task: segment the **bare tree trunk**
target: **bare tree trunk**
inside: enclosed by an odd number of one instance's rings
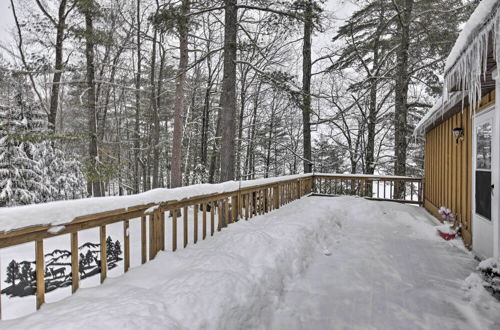
[[[376,125],[378,105],[377,104],[377,83],[376,78],[372,78],[371,82],[370,91],[370,97],[367,122],[367,139],[365,159],[365,174],[373,174],[375,167],[374,159],[375,147]],[[375,61],[376,54],[374,57],[374,63]]]
[[[89,154],[90,180],[88,187],[88,191],[92,196],[97,197],[102,196],[101,185],[99,177],[99,172],[97,167],[98,157],[97,132],[96,90],[95,81],[94,48],[94,40],[93,17],[94,10],[95,10],[93,1],[89,1],[84,4],[83,13],[84,11],[86,29],[85,33],[86,37],[86,47],[85,51],[86,57],[86,78],[88,91],[87,92],[88,114],[88,128],[90,137],[89,144]]]
[[[273,137],[274,124],[274,120],[275,108],[274,109],[275,96],[273,96],[273,99],[271,107],[271,116],[269,126],[269,137],[267,143],[267,148],[265,172],[265,178],[269,178],[269,172],[271,160],[271,153]]]
[[[49,129],[56,131],[56,121],[58,109],[59,99],[60,83],[62,75],[63,65],[63,48],[64,34],[66,23],[66,8],[67,0],[61,0],[58,11],[58,19],[56,27],[57,33],[56,33],[55,56],[55,71],[53,76],[51,94],[50,99],[49,116],[48,114]],[[37,2],[39,5],[40,3],[38,0]]]
[[[311,82],[312,66],[311,51],[312,41],[313,21],[312,4],[309,0],[306,5],[304,16],[303,56],[303,83],[302,87],[303,101],[302,109],[303,125],[303,155],[304,173],[312,173],[312,164],[310,163],[312,160],[311,129],[310,125],[311,107]]]
[[[244,115],[246,100],[246,96],[247,88],[246,81],[248,70],[244,67],[241,77],[240,105],[239,119],[238,124],[238,134],[237,149],[236,170],[237,180],[241,179],[241,156],[242,150],[243,124]]]
[[[396,56],[395,99],[394,130],[395,128],[395,155],[394,174],[403,176],[406,175],[407,131],[407,119],[408,111],[407,100],[409,79],[408,66],[408,52],[410,44],[410,18],[413,8],[413,0],[401,0],[396,2],[399,15],[398,24],[398,29],[400,40],[400,44]],[[396,184],[394,194],[395,198],[402,198],[404,193],[404,185],[400,184]]]
[[[134,182],[133,187],[134,193],[139,193],[140,169],[139,171],[140,143],[140,92],[141,70],[141,49],[140,26],[140,0],[137,0],[136,4],[137,26],[136,42],[137,44],[137,71],[135,85],[136,90],[135,93],[136,98],[134,134]]]
[[[222,120],[221,125],[223,128],[222,132],[221,151],[221,182],[233,180],[235,176],[235,144],[236,118],[236,67],[237,45],[237,32],[238,28],[237,21],[237,0],[225,0],[225,9],[224,52],[224,68],[222,92]]]
[[[180,56],[178,72],[176,80],[175,102],[174,111],[174,129],[172,143],[171,176],[171,183],[173,188],[182,186],[182,149],[183,127],[184,103],[184,91],[186,76],[186,72],[189,58],[188,47],[188,16],[190,9],[190,0],[182,0],[182,18],[179,18],[179,40],[180,44],[179,48],[180,52]]]
[[[215,135],[210,159],[209,176],[208,182],[210,183],[214,183],[216,169],[217,167],[217,158],[219,154],[219,150],[221,131],[221,123],[222,111],[220,108],[217,115],[217,119]]]
[[[151,75],[150,79],[151,87],[151,93],[152,115],[153,122],[152,125],[152,147],[153,151],[152,162],[152,188],[154,189],[159,187],[159,164],[160,152],[159,148],[160,132],[160,123],[158,107],[158,98],[157,98],[155,81],[156,77],[155,71],[156,61],[156,52],[157,34],[157,30],[155,27],[153,37],[153,41],[151,64]]]
[[[207,83],[207,87],[205,93],[203,109],[202,120],[202,126],[200,138],[201,158],[201,164],[206,167],[207,163],[208,139],[209,121],[210,99],[211,88],[212,86],[211,80],[212,78],[209,72],[209,75]]]
[[[257,110],[259,103],[259,98],[262,85],[263,83],[259,82],[256,93],[255,93],[253,105],[252,122],[249,128],[248,136],[249,140],[248,144],[245,165],[245,171],[246,171],[245,175],[246,179],[249,179],[249,174],[251,174],[255,171],[253,169],[254,167],[253,160],[255,140],[256,130]]]

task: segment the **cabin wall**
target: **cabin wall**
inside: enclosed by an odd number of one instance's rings
[[[439,219],[442,220],[438,212],[439,207],[444,206],[451,209],[458,218],[462,224],[462,235],[466,245],[471,247],[472,241],[472,119],[469,107],[452,116],[426,133],[425,152],[425,164],[424,207]],[[495,102],[495,94],[491,92],[483,97],[480,107],[478,112]],[[452,133],[452,129],[461,126],[464,130],[464,139],[457,144],[455,138]]]

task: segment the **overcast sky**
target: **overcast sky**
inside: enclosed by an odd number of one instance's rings
[[[334,25],[327,33],[316,36],[313,45],[319,48],[321,48],[328,43],[331,39],[334,32],[334,26],[337,26],[351,14],[356,7],[353,3],[357,0],[326,0],[325,9],[332,19],[329,22]],[[14,41],[12,39],[11,32],[14,26],[14,22],[9,0],[0,0],[0,41],[4,46]],[[1,48],[0,52],[2,52]]]
[[[8,39],[9,35],[9,30],[14,24],[14,23],[11,10],[9,5],[10,1],[6,0],[0,0],[0,41],[4,42]]]

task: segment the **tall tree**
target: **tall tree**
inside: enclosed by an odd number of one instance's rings
[[[56,123],[59,101],[60,84],[63,71],[63,43],[65,38],[66,24],[66,20],[68,16],[73,9],[75,4],[72,5],[67,8],[67,0],[60,0],[59,2],[57,19],[53,18],[44,4],[40,0],[36,0],[37,5],[56,30],[55,55],[55,61],[50,98],[50,103],[48,119],[49,129],[56,130]]]
[[[224,0],[225,7],[224,46],[224,64],[222,93],[221,97],[222,101],[222,109],[221,124],[222,130],[221,153],[221,182],[233,180],[235,176],[235,148],[236,126],[236,74],[237,68],[236,64],[237,56],[237,34],[238,28],[237,15],[238,13],[237,0]]]
[[[183,123],[184,111],[185,88],[189,57],[188,41],[189,35],[189,22],[190,0],[182,0],[180,14],[177,18],[179,41],[179,53],[180,57],[176,80],[174,115],[174,128],[172,140],[171,180],[172,187],[180,187],[182,184],[182,145],[184,122]]]
[[[88,144],[88,194],[95,197],[103,196],[103,194],[98,167],[98,156],[97,121],[96,94],[95,73],[95,56],[94,51],[96,35],[94,29],[94,17],[97,13],[98,7],[94,0],[78,0],[78,9],[83,13],[85,20],[85,46],[87,97],[87,114],[89,141]]]
[[[396,54],[395,87],[394,130],[395,129],[395,154],[394,175],[406,175],[407,128],[408,103],[409,71],[408,73],[410,39],[410,26],[414,0],[397,0],[393,1],[397,14],[397,31],[399,42]],[[395,197],[402,197],[404,191],[404,185],[395,185]]]
[[[302,77],[302,96],[303,100],[302,107],[303,129],[303,162],[304,172],[308,173],[312,172],[312,156],[311,133],[311,88],[312,66],[312,57],[311,53],[312,47],[313,19],[313,14],[312,1],[309,0],[304,3],[304,15],[303,38],[303,45],[302,54],[303,58]]]

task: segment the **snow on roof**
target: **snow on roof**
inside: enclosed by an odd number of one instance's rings
[[[117,210],[152,204],[156,204],[171,201],[178,201],[192,197],[236,191],[241,188],[261,185],[307,177],[313,174],[299,174],[273,178],[250,180],[241,182],[233,181],[217,184],[201,184],[171,189],[161,188],[134,195],[125,196],[101,197],[62,201],[14,207],[8,207],[0,208],[0,232],[7,232],[22,228],[43,225],[59,226],[70,223],[76,218],[88,215]]]
[[[443,117],[446,112],[461,99],[462,93],[458,92],[453,92],[455,93],[451,93],[449,99],[443,105],[443,97],[438,98],[437,102],[435,104],[422,118],[417,125],[414,131],[413,135],[416,136],[420,135],[424,135],[428,127],[432,126],[441,117]]]
[[[500,27],[500,1],[496,0],[482,0],[465,25],[458,38],[446,62],[445,71],[445,88],[443,96],[445,100],[449,99],[448,91],[457,86],[468,93],[470,105],[474,110],[479,103],[481,96],[481,77],[486,74],[486,68],[490,33],[494,32],[494,44],[500,41],[500,33],[498,30]],[[494,54],[495,58],[500,58],[499,54],[500,50],[498,48]]]

